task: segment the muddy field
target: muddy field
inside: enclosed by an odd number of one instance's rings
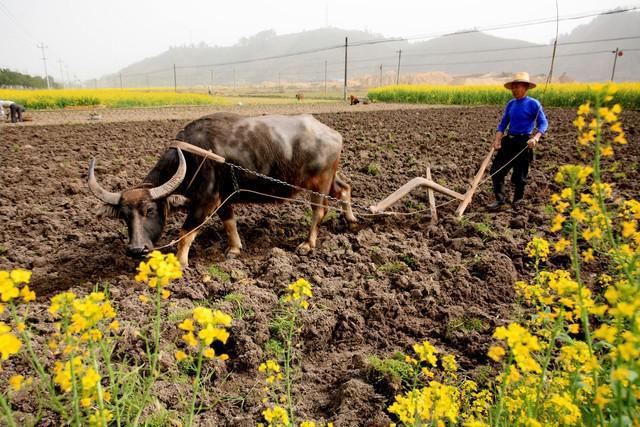
[[[527,189],[527,205],[490,214],[482,207],[492,200],[490,183],[483,184],[461,223],[451,218],[457,202],[439,207],[440,223],[431,226],[428,213],[400,216],[359,216],[359,229],[350,231],[341,215],[331,215],[321,228],[318,250],[305,257],[297,255],[294,248],[306,238],[311,210],[300,204],[239,207],[236,213],[245,252],[236,260],[224,260],[225,234],[219,219],[211,222],[195,241],[185,278],[172,285],[171,314],[205,301],[235,314],[225,378],[207,386],[208,393],[218,397],[217,404],[208,406],[197,418],[201,425],[249,426],[260,420],[260,384],[256,383],[257,369],[270,336],[269,322],[286,285],[298,278],[307,278],[314,286],[313,305],[304,317],[302,367],[296,386],[298,414],[308,419],[333,421],[337,426],[386,425],[391,421],[385,411],[398,387],[375,374],[368,364],[368,356],[390,357],[395,351],[407,351],[412,343],[426,338],[443,350],[456,354],[464,370],[482,382],[491,368],[486,353],[493,329],[513,316],[513,281],[527,278],[530,270],[523,248],[533,234],[544,234],[549,225],[548,198],[556,188],[552,179],[559,164],[577,161],[572,110],[549,109],[550,130],[539,148]],[[149,312],[136,299],[142,287],[132,280],[136,263],[125,256],[126,228],[119,221],[95,217],[98,201],[91,195],[84,181],[89,158],[97,157],[97,175],[103,186],[116,191],[138,183],[188,118],[17,126],[1,126],[0,211],[0,269],[23,268],[33,270],[32,284],[41,299],[68,288],[80,293],[108,284],[126,334],[127,328],[136,328]],[[463,194],[488,149],[501,109],[487,108],[441,108],[323,113],[314,116],[341,132],[346,142],[340,171],[352,184],[354,201],[363,206],[372,205],[415,176],[423,176],[430,161],[434,180]],[[606,163],[605,179],[616,179],[618,193],[638,197],[640,112],[625,112],[622,117],[630,144],[616,151],[617,164]],[[158,401],[168,410],[180,409],[179,397],[186,385],[166,382],[157,386]],[[420,191],[401,201],[392,210],[408,213],[429,207],[426,191]],[[160,244],[177,237],[183,215],[177,213],[170,222]],[[171,355],[178,335],[173,325],[165,325],[163,348]],[[51,331],[48,317],[37,310],[31,322],[36,330]],[[141,343],[125,336],[121,352],[141,351]],[[17,411],[32,412],[35,408],[26,394],[16,404]],[[6,364],[3,377],[23,366]],[[561,266],[568,260],[558,256],[550,261]],[[209,267],[213,266],[229,274],[228,280]],[[445,196],[435,195],[438,205],[448,200]]]

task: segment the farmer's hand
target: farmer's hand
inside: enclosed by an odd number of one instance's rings
[[[501,147],[501,138],[498,139],[497,138],[493,145],[493,147],[495,150],[499,150]]]
[[[527,141],[528,148],[533,149],[536,145],[538,141],[535,137],[531,138]]]

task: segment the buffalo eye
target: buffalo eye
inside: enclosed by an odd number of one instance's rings
[[[154,215],[156,212],[156,206],[153,204],[149,205],[145,205],[142,210],[142,214],[146,217]]]

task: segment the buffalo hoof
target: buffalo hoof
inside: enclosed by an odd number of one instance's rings
[[[297,254],[302,255],[308,255],[313,249],[309,243],[308,242],[304,242],[297,247],[296,252]]]
[[[236,259],[240,256],[240,252],[241,253],[239,249],[235,250],[231,249],[227,249],[225,253],[225,259],[228,260]]]
[[[361,228],[360,224],[358,222],[354,221],[350,222],[348,222],[348,230],[352,232],[356,232],[360,230]]]

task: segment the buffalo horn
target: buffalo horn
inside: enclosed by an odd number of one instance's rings
[[[96,197],[105,203],[112,205],[118,205],[121,197],[121,193],[110,192],[106,190],[97,182],[94,171],[96,160],[91,158],[89,165],[88,178],[88,184],[91,191]]]
[[[160,199],[166,197],[175,191],[180,185],[184,179],[186,172],[187,168],[186,163],[184,156],[182,152],[179,148],[176,148],[178,154],[179,160],[179,165],[174,175],[166,182],[160,186],[152,188],[149,192],[153,200]]]

